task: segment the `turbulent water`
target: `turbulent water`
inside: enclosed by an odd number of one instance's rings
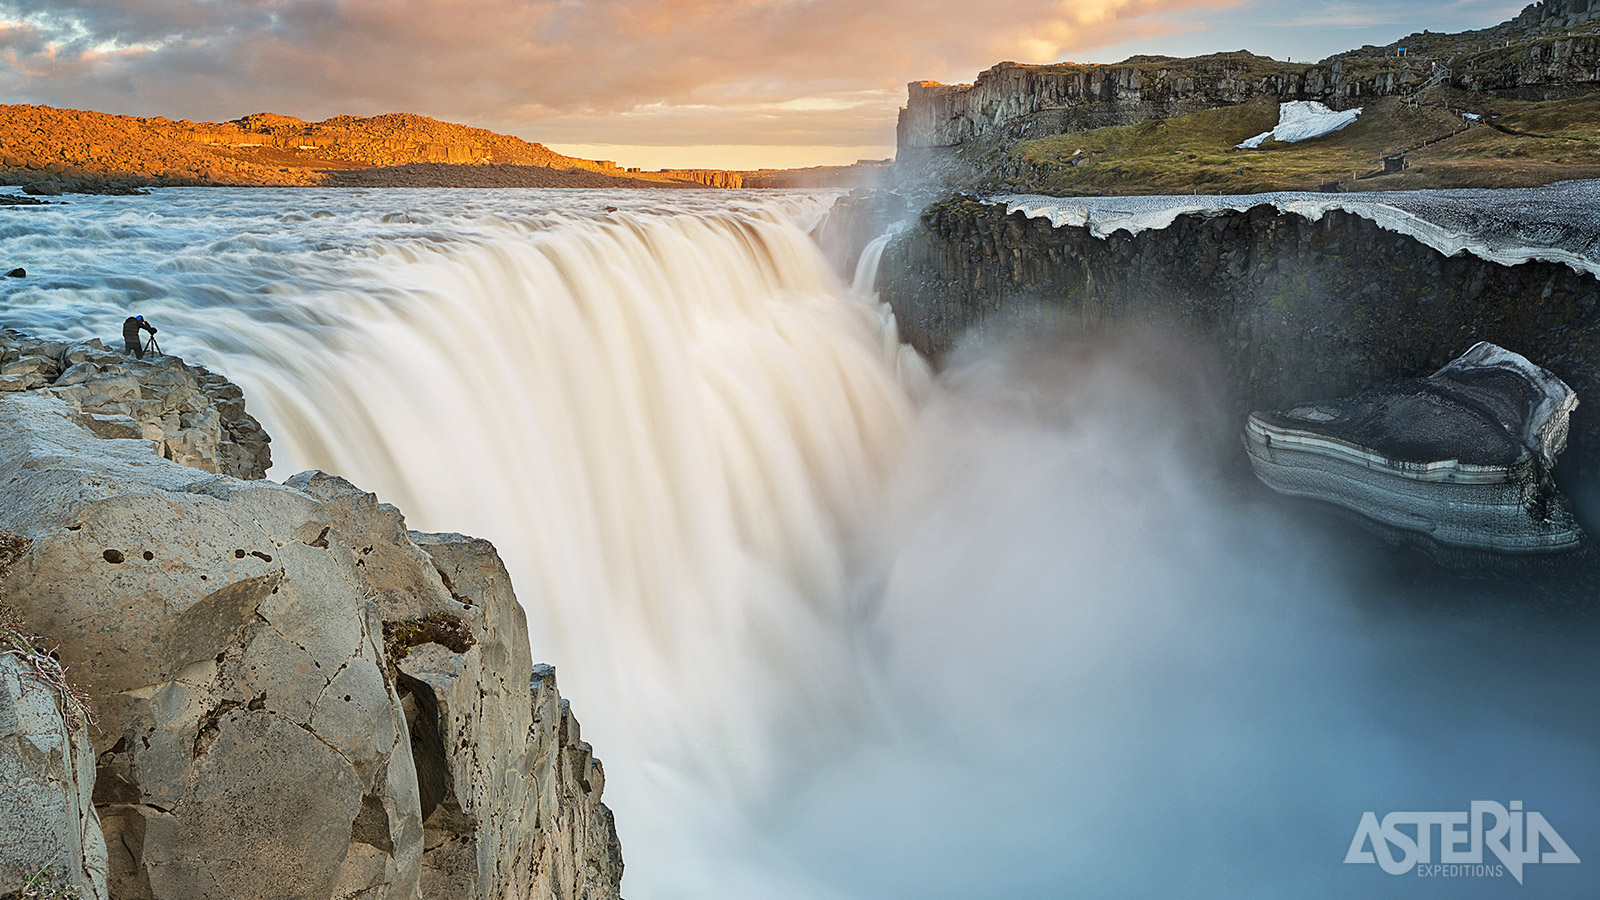
[[[869,251],[850,286],[835,274],[808,234],[825,216],[833,194],[168,190],[146,198],[97,198],[0,214],[0,266],[26,265],[29,278],[6,284],[0,323],[40,334],[111,339],[130,310],[152,319],[164,349],[233,377],[274,438],[275,478],[312,466],[337,472],[405,509],[412,527],[480,534],[500,546],[529,615],[535,658],[552,662],[608,772],[632,898],[1272,897],[1578,895],[1588,866],[1529,866],[1523,888],[1503,878],[1398,877],[1342,862],[1364,810],[1465,810],[1472,800],[1522,801],[1545,816],[1581,857],[1600,840],[1600,681],[1590,620],[1420,587],[1337,529],[1242,488],[1223,461],[1238,448],[1206,361],[1171,336],[1034,333],[964,350],[936,381],[894,338],[893,323],[866,292],[878,257]]]

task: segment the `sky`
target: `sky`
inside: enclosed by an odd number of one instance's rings
[[[645,167],[757,168],[839,164],[894,155],[894,123],[909,81],[968,82],[995,62],[1114,62],[1137,53],[1184,55],[1243,49],[1280,58],[1309,61],[1366,44],[1385,44],[1412,32],[1480,29],[1512,17],[1524,4],[1497,0],[1354,0],[1316,4],[1276,0],[47,0],[0,0],[0,101],[215,122],[266,110],[316,121],[333,115],[411,112],[513,134],[573,155]]]

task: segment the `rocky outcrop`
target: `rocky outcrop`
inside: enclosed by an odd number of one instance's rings
[[[1277,492],[1326,501],[1353,510],[1386,527],[1419,533],[1449,547],[1518,554],[1577,549],[1582,533],[1551,478],[1557,456],[1566,448],[1570,414],[1579,402],[1567,384],[1519,355],[1483,341],[1430,376],[1377,388],[1346,398],[1305,403],[1286,410],[1252,413],[1244,430],[1245,445],[1257,477]]]
[[[185,465],[246,479],[262,479],[270,465],[270,439],[255,419],[246,413],[242,391],[223,377],[198,366],[188,366],[174,356],[146,356],[142,361],[108,348],[98,340],[79,342],[42,341],[8,330],[0,333],[0,394],[40,389],[71,404],[79,423],[99,437],[151,442],[159,456]]]
[[[33,650],[13,648],[0,634],[0,892],[42,875],[52,883],[75,888],[84,899],[106,900],[107,857],[101,826],[92,802],[95,760],[87,723],[70,715],[55,686],[32,665]]]
[[[1443,84],[1468,90],[1508,92],[1527,100],[1566,96],[1600,82],[1600,33],[1593,30],[1591,0],[1553,0],[1527,8],[1522,16],[1494,28],[1453,35],[1422,33],[1383,47],[1364,47],[1314,64],[1283,62],[1242,51],[1189,58],[1137,56],[1113,65],[1063,63],[1034,66],[1005,61],[979,74],[972,84],[911,83],[898,123],[897,142],[902,160],[930,149],[975,145],[1004,150],[1016,141],[1177,116],[1266,97],[1278,102],[1317,101],[1341,111],[1380,96],[1411,94],[1428,85]]]
[[[902,335],[924,352],[940,356],[962,336],[1032,312],[1085,327],[1117,323],[1148,323],[1184,329],[1214,349],[1229,371],[1240,422],[1250,410],[1288,408],[1311,398],[1345,396],[1436,370],[1473,342],[1486,341],[1535,356],[1582,396],[1600,395],[1600,281],[1567,265],[1545,262],[1500,265],[1466,253],[1449,256],[1355,214],[1332,210],[1315,222],[1264,204],[1249,210],[1180,215],[1166,227],[1096,236],[1089,226],[1058,226],[959,197],[930,207],[915,226],[890,244],[880,268],[880,294],[894,308]],[[1600,477],[1600,416],[1590,403],[1572,415],[1572,446],[1561,464],[1588,478]]]
[[[1569,28],[1600,19],[1600,4],[1593,0],[1543,0],[1525,8],[1512,24],[1523,28],[1544,27]]]
[[[1378,93],[1377,86],[1365,81],[1329,80],[1333,76],[1307,65],[1287,64],[1241,51],[1191,59],[1137,57],[1117,65],[1083,65],[1070,63],[1042,66],[1003,62],[980,74],[973,84],[945,85],[930,81],[908,84],[908,100],[898,119],[897,144],[901,152],[978,143],[1006,146],[1018,140],[1166,118],[1266,96],[1278,101],[1316,99],[1343,107],[1342,100]],[[1425,75],[1411,73],[1419,82]]]
[[[61,640],[60,655],[100,715],[93,795],[108,845],[111,897],[156,900],[215,898],[616,898],[622,865],[597,763],[530,660],[525,620],[493,548],[480,540],[409,534],[400,512],[336,477],[310,472],[280,484],[210,472],[201,457],[162,458],[147,440],[99,436],[82,399],[44,386],[0,395],[0,526],[31,538],[33,546],[3,583],[31,624]],[[204,379],[176,362],[122,370],[140,393],[180,372]]]
[[[653,174],[670,178],[676,180],[715,188],[736,189],[744,186],[744,178],[740,172],[706,169],[663,169]],[[640,171],[629,169],[630,173]]]

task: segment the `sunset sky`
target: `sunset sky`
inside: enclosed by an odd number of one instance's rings
[[[893,155],[894,123],[908,80],[967,81],[998,60],[1113,62],[1135,53],[1192,54],[1241,49],[1305,61],[1368,43],[1381,44],[1418,30],[1455,31],[1489,26],[1515,14],[1523,4],[1480,0],[1359,0],[1318,4],[1269,0],[553,0],[0,0],[0,97],[11,103],[36,103],[138,115],[217,121],[268,110],[310,119],[407,111],[511,133],[566,153],[642,166],[779,167],[841,163]]]

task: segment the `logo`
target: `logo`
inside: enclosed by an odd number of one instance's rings
[[[1576,864],[1581,861],[1540,812],[1524,811],[1522,801],[1511,801],[1508,808],[1495,801],[1472,801],[1469,811],[1427,812],[1389,812],[1380,822],[1373,811],[1364,811],[1344,860],[1346,864],[1377,864],[1389,875],[1403,875],[1416,870],[1418,877],[1498,877],[1508,872],[1521,885],[1526,864]],[[1435,846],[1439,859],[1435,863]]]

